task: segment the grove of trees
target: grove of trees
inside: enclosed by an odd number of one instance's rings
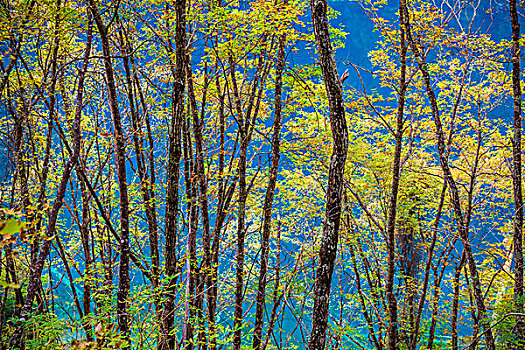
[[[147,349],[170,350],[371,349],[382,350],[463,349],[525,349],[521,75],[523,3],[516,0],[343,0],[373,26],[374,43],[364,63],[341,58],[338,54],[358,31],[354,24],[345,26],[326,0],[78,0],[0,0],[0,349]]]

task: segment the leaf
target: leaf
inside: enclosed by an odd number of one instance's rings
[[[20,232],[25,229],[26,225],[26,223],[13,219],[7,219],[9,220],[1,221],[0,224],[0,232],[4,235],[12,235]]]
[[[19,289],[20,287],[20,285],[19,284],[11,283],[7,283],[5,282],[0,280],[0,286],[2,286],[4,288]]]

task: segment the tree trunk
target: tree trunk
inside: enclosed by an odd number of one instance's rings
[[[256,298],[256,310],[254,326],[254,333],[252,345],[254,350],[259,350],[261,345],[261,339],[263,324],[263,316],[266,299],[267,271],[269,248],[272,218],[272,207],[276,186],[280,155],[281,110],[282,110],[281,102],[282,86],[282,74],[284,66],[286,38],[286,34],[282,34],[279,40],[279,48],[276,66],[275,99],[275,112],[273,128],[272,151],[272,160],[269,179],[263,207],[263,228],[261,244],[261,262],[259,276],[259,283]]]
[[[40,281],[45,262],[49,254],[59,212],[62,206],[72,168],[76,163],[79,157],[81,142],[81,129],[80,127],[83,103],[83,98],[84,82],[87,69],[89,56],[91,49],[91,26],[88,26],[88,36],[82,69],[79,73],[76,107],[73,128],[74,151],[65,166],[57,193],[56,198],[50,213],[48,225],[46,231],[46,235],[49,239],[44,240],[28,283],[26,298],[20,314],[20,320],[10,340],[10,349],[21,349],[25,348],[24,333],[24,322],[26,317],[30,314],[34,299],[40,287]]]
[[[176,66],[172,71],[174,78],[171,100],[172,106],[172,116],[169,143],[168,176],[168,187],[166,197],[166,233],[165,254],[166,276],[170,279],[166,288],[166,296],[163,314],[164,326],[158,348],[164,350],[175,350],[176,344],[174,330],[175,299],[177,290],[176,281],[178,259],[176,254],[178,225],[177,216],[179,204],[179,167],[182,154],[181,147],[181,131],[184,114],[185,69],[186,49],[186,0],[176,0],[176,32],[175,39],[176,45],[175,54]]]
[[[277,316],[277,309],[286,291],[286,290],[282,292],[279,297],[280,281],[280,270],[281,266],[280,262],[281,248],[281,224],[280,215],[277,218],[277,227],[276,231],[277,236],[276,238],[277,244],[276,251],[275,274],[274,279],[273,302],[272,310],[269,319],[268,329],[263,344],[258,348],[261,350],[265,350],[269,341],[270,337],[273,333],[274,328]]]
[[[84,254],[85,269],[83,295],[83,301],[84,315],[89,316],[91,312],[91,290],[93,281],[92,260],[92,255],[90,250],[91,248],[89,231],[90,221],[90,197],[84,182],[80,179],[80,185],[82,201],[82,220],[80,228],[80,232]],[[87,318],[83,324],[86,332],[87,341],[92,341],[94,340],[90,324]]]
[[[238,197],[237,239],[236,268],[235,307],[234,314],[234,330],[233,349],[237,350],[241,349],[242,335],[243,307],[244,291],[244,249],[246,232],[248,228],[245,224],[246,218],[246,203],[248,195],[248,189],[246,181],[247,161],[248,150],[250,143],[255,121],[259,111],[259,105],[267,71],[264,67],[265,55],[265,50],[263,49],[259,57],[257,69],[253,79],[247,107],[245,115],[241,109],[240,94],[237,85],[235,76],[234,63],[232,58],[230,58],[230,72],[234,89],[235,98],[237,105],[237,111],[240,122],[239,126],[240,130],[241,143],[237,171],[239,184]],[[267,37],[264,33],[261,39],[262,46],[266,44]]]
[[[125,140],[122,127],[117,95],[108,34],[108,29],[103,22],[94,0],[89,0],[89,6],[101,37],[101,40],[107,84],[108,101],[113,124],[114,134],[114,142],[116,167],[119,190],[120,204],[120,234],[119,249],[120,253],[119,272],[119,285],[117,295],[117,314],[119,329],[123,337],[129,343],[124,349],[130,349],[130,334],[128,314],[128,298],[130,287],[129,267],[130,263],[129,228],[129,206],[126,176],[126,165]]]
[[[10,60],[2,75],[2,78],[0,82],[0,94],[3,92],[8,82],[10,73],[15,66],[18,58],[20,54],[21,43],[24,35],[20,35],[17,41],[16,41],[14,50]],[[27,14],[19,30],[23,33],[25,26],[29,20],[36,2],[35,0],[32,0],[29,4],[27,8]]]
[[[193,350],[194,346],[194,325],[197,278],[198,274],[197,259],[197,242],[198,216],[199,208],[197,204],[197,184],[193,182],[195,175],[195,167],[189,127],[189,122],[186,118],[183,122],[183,130],[182,128],[184,151],[184,172],[188,218],[188,230],[186,242],[186,266],[187,274],[185,295],[186,293],[185,308],[182,331],[181,350]]]
[[[323,350],[325,346],[329,308],[329,301],[332,277],[337,250],[339,229],[342,206],[342,197],[343,179],[348,147],[348,137],[342,91],[342,85],[338,77],[333,50],[331,46],[327,13],[327,0],[310,0],[310,5],[317,48],[319,56],[319,61],[329,101],[330,118],[333,140],[333,150],[329,167],[323,235],[319,255],[319,260],[314,290],[314,304],[312,316],[312,329],[309,342],[309,350]]]
[[[512,148],[513,154],[512,175],[514,202],[514,236],[515,280],[514,292],[515,310],[516,313],[523,313],[523,308],[524,304],[523,299],[523,251],[522,247],[523,237],[523,222],[524,218],[522,193],[521,136],[522,132],[521,117],[521,97],[520,74],[520,26],[517,11],[516,0],[509,0],[512,32],[512,78],[514,107],[513,120],[514,118]],[[518,338],[518,342],[517,349],[524,349],[525,345],[525,325],[522,316],[517,316],[516,320],[515,333]]]
[[[479,275],[473,255],[469,238],[468,225],[462,213],[459,192],[449,166],[444,134],[437,102],[431,83],[426,61],[422,56],[416,42],[412,39],[408,8],[405,0],[401,0],[400,10],[404,13],[405,28],[408,42],[413,52],[423,76],[425,87],[429,98],[437,136],[439,158],[442,169],[450,191],[452,205],[454,210],[460,236],[462,240],[471,277],[475,300],[484,330],[486,345],[488,350],[495,350],[495,345],[494,339],[490,323],[490,319],[487,314]]]
[[[401,45],[399,94],[396,124],[395,145],[393,165],[392,184],[390,202],[388,210],[387,233],[387,251],[388,257],[387,270],[386,293],[388,308],[389,321],[388,326],[388,349],[393,350],[398,348],[397,343],[398,333],[397,302],[393,287],[395,275],[395,256],[396,246],[395,231],[397,207],[397,198],[400,184],[401,172],[401,162],[402,142],[404,122],[404,109],[406,90],[406,55],[407,49],[405,39],[405,30],[403,16],[403,12],[399,11],[400,25],[400,41]]]
[[[46,190],[49,171],[50,166],[49,166],[53,133],[53,124],[56,112],[56,91],[58,60],[58,53],[60,38],[59,28],[60,20],[59,13],[58,11],[55,20],[55,29],[54,33],[55,37],[53,45],[53,48],[51,64],[51,80],[49,88],[49,100],[48,104],[49,112],[46,136],[44,158],[42,164],[42,169],[39,180],[40,184],[38,200],[38,213],[36,219],[30,215],[27,220],[33,223],[33,219],[37,223],[35,231],[38,232],[40,229],[41,222],[44,205],[46,202]],[[34,267],[37,258],[40,244],[40,240],[37,234],[31,246],[31,263]],[[60,7],[60,0],[56,2],[59,9]],[[28,197],[26,202],[29,202]]]
[[[201,211],[202,221],[202,242],[204,256],[203,256],[200,271],[201,276],[197,279],[198,283],[197,288],[197,312],[202,315],[204,286],[208,277],[211,272],[210,268],[211,264],[210,237],[210,218],[208,210],[208,200],[207,196],[208,186],[205,172],[204,157],[204,142],[203,138],[205,110],[207,90],[208,86],[207,65],[205,65],[202,99],[201,115],[199,116],[195,91],[194,92],[193,75],[191,69],[190,57],[187,57],[186,63],[186,68],[188,91],[188,96],[193,122],[193,131],[195,142],[195,175],[197,179],[199,191],[198,192],[199,206]],[[199,344],[203,344],[203,338],[206,338],[202,326],[198,333],[199,340]],[[199,317],[200,323],[203,319]]]

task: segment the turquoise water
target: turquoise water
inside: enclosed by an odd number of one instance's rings
[[[375,42],[378,38],[378,33],[373,31],[373,26],[371,22],[355,2],[341,1],[333,1],[329,4],[342,15],[332,21],[333,25],[342,25],[348,33],[345,42],[345,47],[337,51],[336,57],[340,73],[347,69],[350,73],[350,78],[346,83],[356,88],[361,89],[357,76],[348,61],[366,68],[370,68],[367,53],[376,46]],[[288,310],[281,325],[277,325],[283,329],[278,339],[284,344],[288,341],[302,350],[304,341],[300,329],[296,329],[297,322],[293,314]],[[68,279],[64,276],[62,285],[55,290],[59,297],[56,301],[55,311],[58,316],[65,318],[76,313],[72,305],[71,290]],[[289,56],[289,60],[299,65],[311,62],[311,54],[304,52],[300,52],[296,55]],[[351,280],[345,281],[340,286],[338,281],[334,280],[334,294],[338,292],[349,293],[353,292]],[[231,310],[226,310],[218,313],[218,321],[225,326],[232,326],[232,319]],[[508,29],[503,25],[495,25],[493,31],[495,38],[502,37],[508,35]],[[377,83],[370,74],[363,74],[363,78],[368,89],[378,88]],[[54,283],[61,279],[64,272],[52,267],[49,272]],[[385,8],[385,16],[394,18],[397,5],[393,4]],[[133,285],[138,286],[142,284],[142,276],[135,272]],[[343,339],[346,349],[353,349],[350,339]],[[304,330],[309,331],[309,320],[305,318]],[[224,258],[223,265],[225,269],[229,267],[228,260]],[[77,295],[81,297],[82,290],[76,286]],[[287,247],[292,250],[297,248],[292,243]],[[246,319],[251,319],[253,315],[248,315]],[[251,305],[246,303],[245,310]],[[339,310],[333,309],[336,315]],[[52,258],[56,258],[56,254],[52,254]],[[446,341],[446,337],[442,335],[443,340]]]

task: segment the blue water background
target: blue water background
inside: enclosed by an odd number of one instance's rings
[[[340,73],[347,69],[351,76],[346,82],[361,91],[361,84],[355,72],[348,62],[370,69],[371,67],[368,58],[368,52],[376,47],[376,42],[379,38],[379,33],[375,31],[372,23],[356,2],[342,1],[329,1],[330,6],[341,14],[331,22],[333,26],[343,25],[348,34],[345,41],[345,47],[340,49],[336,53],[336,59]],[[502,12],[496,14],[496,24],[490,32],[495,41],[509,37],[510,29],[507,15],[503,12],[507,8],[503,3],[495,5],[497,10]],[[61,300],[60,307],[55,310],[60,317],[65,317],[69,313],[74,313],[71,301],[71,293],[68,278],[63,278],[64,283],[57,290]],[[295,54],[291,54],[288,58],[289,63],[293,65],[311,64],[315,53],[302,50]],[[8,166],[10,154],[4,144],[0,144],[0,175],[1,179],[9,175],[12,168]],[[288,311],[282,326],[283,336],[292,331],[296,325],[295,317]],[[371,75],[367,73],[362,73],[362,77],[367,89],[381,89]],[[393,3],[384,8],[384,17],[395,19],[397,8],[397,3]],[[497,117],[506,117],[510,124],[511,116],[508,106],[503,106],[494,112]],[[338,281],[333,279],[334,290],[341,290],[345,293],[353,293],[353,286],[348,284],[338,286]],[[135,270],[132,277],[134,287],[142,285],[145,279]],[[290,341],[302,349],[303,339],[296,331]],[[219,314],[220,323],[232,325],[231,316],[228,312],[226,315]],[[61,277],[62,271],[51,269],[51,274],[55,282]],[[72,220],[65,215],[62,219],[64,224],[74,226]],[[489,7],[489,1],[483,2],[480,13]],[[296,249],[295,245],[291,244],[286,247],[290,250]],[[51,254],[51,259],[59,259],[55,252]],[[83,290],[77,287],[77,293],[80,298]],[[305,319],[308,329],[310,320]],[[78,277],[73,269],[74,278]],[[159,218],[164,214],[159,211]],[[250,305],[246,302],[245,309]],[[1,109],[2,114],[6,109]],[[467,10],[465,17],[469,15]],[[82,264],[78,267],[82,270]],[[133,175],[130,170],[129,175]]]

